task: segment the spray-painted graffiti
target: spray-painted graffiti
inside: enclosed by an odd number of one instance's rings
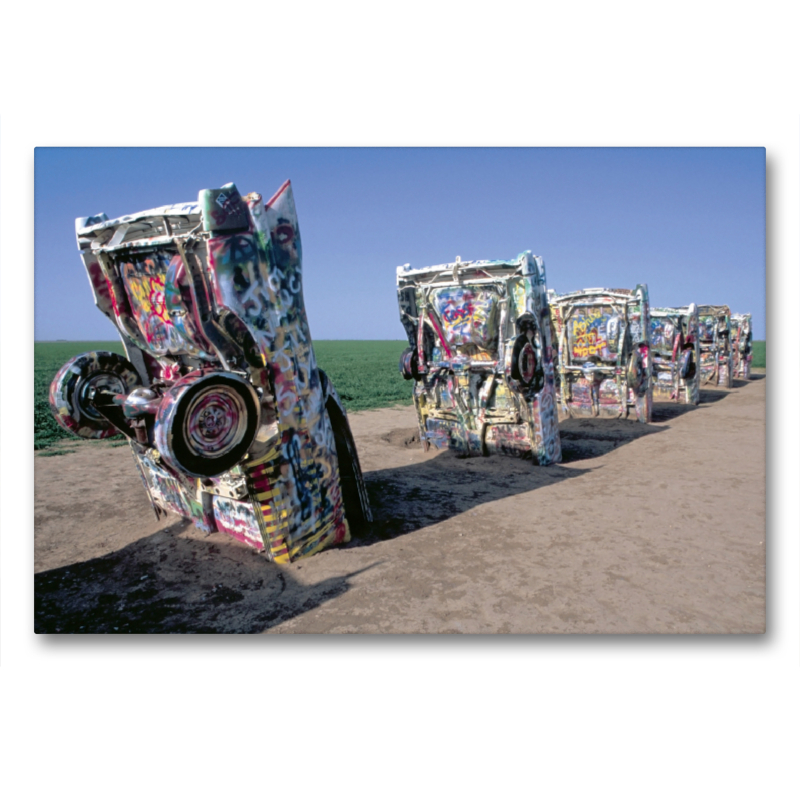
[[[441,325],[449,345],[454,346],[473,344],[485,349],[491,347],[492,337],[496,337],[496,324],[494,318],[498,298],[493,292],[478,288],[443,288],[433,295],[433,304],[441,320]]]
[[[401,361],[401,372],[406,378],[415,380],[414,399],[423,447],[451,448],[468,455],[510,454],[531,457],[539,464],[552,464],[561,460],[560,438],[558,429],[544,263],[527,251],[512,261],[459,262],[421,269],[397,268],[399,314],[410,344]]]
[[[650,344],[653,372],[653,389],[659,399],[669,399],[677,402],[695,405],[699,403],[700,393],[700,363],[699,324],[696,305],[680,308],[662,308],[650,309]]]
[[[733,357],[733,376],[749,381],[751,375],[752,351],[752,322],[750,314],[733,314],[730,319],[731,329],[731,346]]]
[[[255,510],[252,503],[235,500],[218,496],[214,496],[212,500],[214,517],[216,528],[259,550],[263,550],[265,546],[262,537]]]
[[[563,415],[572,416],[627,417],[632,413],[642,422],[649,422],[652,415],[652,359],[649,336],[649,299],[646,285],[640,285],[634,290],[590,289],[559,296],[551,291],[549,297],[552,310],[553,333],[557,341],[558,398]]]
[[[213,234],[209,244],[209,263],[215,274],[216,301],[247,324],[265,361],[272,366],[271,375],[280,441],[279,456],[283,465],[282,486],[289,498],[283,510],[292,509],[284,518],[284,540],[289,559],[308,554],[328,545],[347,541],[348,535],[339,482],[339,468],[330,420],[325,412],[321,377],[314,358],[301,289],[301,251],[299,231],[290,187],[286,186],[264,207],[255,199],[248,203],[255,229],[249,234]]]
[[[211,496],[199,490],[197,484],[181,474],[165,468],[156,458],[155,454],[136,448],[134,452],[137,459],[152,500],[162,509],[192,519],[196,526],[202,530],[209,532],[216,530],[211,505]]]
[[[173,252],[152,252],[144,254],[126,252],[118,256],[112,256],[110,261],[115,271],[121,278],[131,316],[143,339],[147,351],[156,356],[169,354],[178,355],[182,354],[211,359],[210,354],[205,350],[210,350],[198,335],[196,326],[188,309],[192,307],[190,293],[180,284],[184,274],[184,267],[179,255]]]
[[[578,307],[570,318],[568,336],[573,360],[584,360],[590,358],[610,359],[614,357],[617,350],[617,341],[619,333],[618,319],[610,307]]]
[[[499,424],[487,426],[485,438],[485,446],[488,453],[515,456],[519,456],[530,452],[531,447],[529,439],[524,428],[518,425]]]
[[[728,306],[699,305],[698,310],[698,330],[700,353],[700,370],[702,383],[731,387],[733,375],[733,354],[731,348],[731,330],[730,321],[731,313]]]
[[[265,552],[275,561],[289,561],[349,539],[351,530],[372,520],[358,460],[343,407],[332,385],[316,365],[302,294],[301,239],[289,181],[265,205],[255,192],[243,199],[233,184],[199,193],[199,203],[168,206],[110,221],[103,215],[76,221],[79,248],[100,310],[117,326],[129,357],[99,377],[96,354],[87,354],[65,366],[52,388],[51,404],[58,422],[81,435],[98,437],[122,431],[129,439],[153,507],[182,514],[206,530],[219,529]],[[347,492],[341,486],[342,469],[348,475]]]

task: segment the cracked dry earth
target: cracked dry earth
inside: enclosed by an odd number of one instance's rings
[[[538,468],[529,461],[499,457],[463,459],[448,452],[421,451],[412,406],[351,414],[350,418],[376,519],[370,535],[282,568],[223,534],[204,534],[175,515],[156,521],[127,448],[78,441],[67,455],[35,458],[35,627],[36,632],[107,633],[760,633],[765,631],[765,373],[748,382],[738,381],[732,390],[704,389],[698,408],[658,402],[650,426],[631,421],[562,420],[563,464]]]

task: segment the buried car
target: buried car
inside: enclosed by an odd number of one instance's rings
[[[257,192],[241,197],[234,184],[200,192],[197,203],[167,206],[111,220],[102,215],[75,220],[78,245],[98,307],[118,329],[127,358],[107,351],[79,354],[62,367],[50,386],[50,406],[59,425],[85,439],[102,439],[122,432],[128,440],[156,516],[168,510],[190,519],[202,530],[224,532],[258,549],[277,562],[287,562],[347,540],[372,519],[356,451],[344,409],[332,384],[316,363],[302,295],[301,241],[291,184],[287,181],[266,205]]]
[[[728,305],[698,305],[700,361],[701,383],[719,385],[729,388],[732,386],[733,358],[731,347],[731,313]]]
[[[423,448],[451,448],[464,455],[507,454],[532,458],[536,464],[547,465],[561,461],[561,447],[555,398],[550,324],[543,259],[526,251],[513,260],[460,262],[415,269],[406,265],[397,268],[397,287],[400,316],[410,344],[401,357],[400,369],[405,379],[414,380],[414,400]]]
[[[752,325],[751,314],[732,314],[730,319],[731,329],[730,339],[733,358],[733,375],[744,380],[750,380],[752,357]]]
[[[668,398],[680,403],[698,405],[700,398],[698,316],[696,304],[678,308],[656,308],[650,310],[650,351],[652,358],[652,375],[654,396],[659,399]]]
[[[550,294],[553,323],[558,345],[559,402],[563,414],[573,417],[627,418],[632,412],[640,422],[649,423],[652,417],[651,361],[649,346],[649,304],[647,284],[642,284],[634,290],[618,289],[587,289],[562,295]]]

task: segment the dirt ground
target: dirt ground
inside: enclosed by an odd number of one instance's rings
[[[545,468],[512,458],[459,458],[449,452],[421,451],[412,406],[349,415],[376,519],[371,535],[281,568],[222,533],[205,534],[175,515],[156,521],[127,447],[78,442],[69,455],[35,458],[35,632],[406,633],[760,633],[765,631],[765,449],[766,375],[762,372],[749,382],[737,381],[733,390],[704,389],[698,408],[659,402],[650,426],[631,421],[567,420],[561,423],[564,464]]]

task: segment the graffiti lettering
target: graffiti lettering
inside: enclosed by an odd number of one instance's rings
[[[464,304],[466,305],[445,308],[442,313],[443,319],[451,325],[471,319],[474,312],[474,307],[470,304]]]

